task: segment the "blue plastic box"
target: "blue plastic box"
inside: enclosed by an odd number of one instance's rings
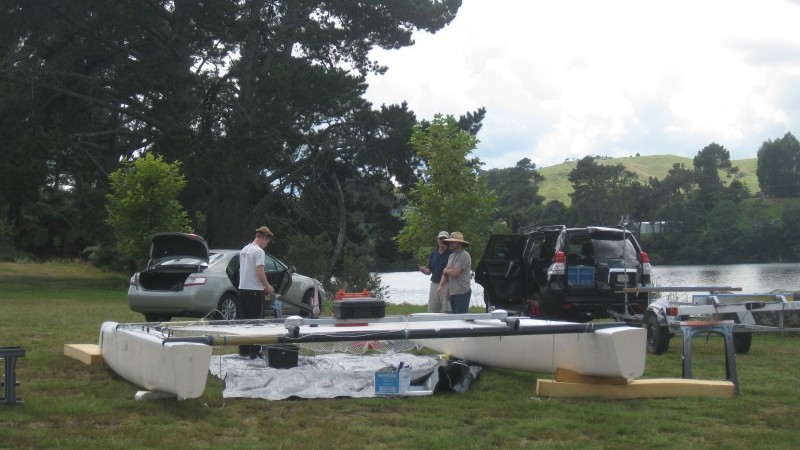
[[[568,283],[573,286],[587,286],[594,285],[595,277],[595,268],[591,266],[573,266],[567,268],[568,276]]]

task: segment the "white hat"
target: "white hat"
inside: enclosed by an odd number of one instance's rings
[[[439,239],[444,238],[446,239],[450,237],[450,234],[446,231],[440,231],[437,238]]]

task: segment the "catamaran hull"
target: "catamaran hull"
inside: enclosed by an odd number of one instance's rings
[[[213,347],[192,343],[163,343],[163,339],[156,336],[118,327],[116,322],[104,322],[101,328],[99,344],[103,361],[116,373],[128,381],[147,390],[175,395],[180,399],[196,398],[202,395],[206,384]]]
[[[621,326],[602,328],[598,325],[522,319],[512,321],[437,317],[423,314],[406,318],[388,318],[356,326],[342,321],[306,323],[299,317],[286,319],[285,323],[266,322],[254,323],[168,323],[156,327],[145,324],[121,325],[111,322],[103,323],[100,338],[101,353],[106,364],[122,377],[134,384],[148,390],[172,394],[180,398],[195,398],[202,395],[208,374],[212,350],[214,345],[261,344],[348,341],[368,341],[408,339],[439,352],[470,362],[492,367],[535,372],[551,373],[560,368],[591,376],[621,377],[635,379],[643,374],[646,354],[646,333],[644,329]]]
[[[568,369],[585,375],[613,377],[637,378],[644,374],[646,350],[646,330],[639,328],[614,328],[595,331],[591,333],[467,338],[429,339],[415,341],[421,345],[442,353],[454,356],[460,359],[487,366],[506,369],[546,373],[554,373],[556,369]]]

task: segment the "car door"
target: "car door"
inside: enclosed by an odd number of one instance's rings
[[[510,309],[519,308],[523,302],[526,275],[523,263],[523,254],[528,236],[516,234],[496,234],[489,237],[483,256],[476,269],[476,282],[484,287],[486,297],[487,307],[505,308]]]
[[[552,263],[555,252],[556,242],[560,232],[551,230],[539,232],[534,232],[531,236],[528,243],[529,248],[526,252],[528,260],[527,262],[529,278],[526,288],[530,297],[533,292],[540,290],[547,282],[547,270]]]
[[[283,295],[287,292],[292,282],[291,272],[287,266],[269,254],[265,254],[265,265],[264,267],[265,273],[270,284],[278,294]]]

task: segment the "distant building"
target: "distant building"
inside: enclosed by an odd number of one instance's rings
[[[681,222],[665,221],[657,221],[655,222],[632,222],[633,229],[637,230],[640,235],[647,234],[661,234],[679,231],[682,224]]]

